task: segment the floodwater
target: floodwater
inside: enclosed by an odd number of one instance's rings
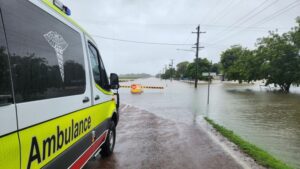
[[[300,168],[300,89],[296,88],[292,88],[290,94],[286,94],[270,92],[265,88],[258,85],[245,84],[241,85],[232,83],[226,83],[216,82],[211,85],[210,92],[210,104],[207,106],[207,84],[199,84],[198,89],[194,89],[193,85],[187,84],[183,82],[173,81],[173,82],[152,78],[123,83],[124,84],[139,83],[143,85],[156,86],[165,86],[164,90],[152,89],[144,89],[144,93],[139,95],[131,95],[129,89],[120,89],[121,102],[129,104],[153,113],[158,116],[168,119],[189,124],[195,123],[198,116],[207,116],[227,128],[232,130],[246,140],[267,151],[277,158],[296,168]]]

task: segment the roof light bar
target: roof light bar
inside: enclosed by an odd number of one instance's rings
[[[53,0],[53,4],[58,8],[61,10],[63,10],[63,5],[64,7],[63,3],[58,0]]]
[[[61,2],[58,0],[53,0],[53,4],[67,15],[70,16],[71,14],[71,10]]]
[[[71,11],[68,7],[64,6],[65,11],[66,15],[70,16],[71,15]]]

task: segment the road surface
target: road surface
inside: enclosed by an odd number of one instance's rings
[[[84,169],[100,169],[104,168],[109,169],[157,169],[161,168],[166,169],[196,169],[194,168],[201,169],[235,169],[244,168],[235,160],[219,145],[214,142],[204,129],[194,125],[188,125],[184,123],[176,122],[162,118],[144,110],[141,110],[132,106],[122,105],[120,116],[120,121],[117,127],[117,138],[114,153],[111,157],[103,159],[99,157],[88,162]]]

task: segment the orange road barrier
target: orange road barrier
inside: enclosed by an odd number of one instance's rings
[[[142,86],[142,88],[156,89],[164,89],[164,87],[158,86]]]
[[[128,86],[120,85],[120,88],[131,88],[131,86]]]
[[[155,89],[164,89],[164,87],[158,86],[141,86],[141,88]],[[131,88],[131,86],[124,85],[120,85],[120,88]]]

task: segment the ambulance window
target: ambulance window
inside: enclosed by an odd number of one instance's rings
[[[102,74],[101,79],[102,83],[102,87],[107,90],[109,90],[109,82],[107,76],[107,75],[103,62],[101,58],[100,59],[100,64],[101,62],[100,66],[101,76]]]
[[[1,12],[0,15],[0,106],[3,105],[5,105],[12,102],[12,94],[11,85],[10,72],[9,68],[8,55],[4,31],[1,15]]]
[[[95,82],[99,85],[101,86],[100,75],[100,66],[99,62],[98,53],[94,46],[89,43],[89,49],[91,64],[92,69]]]
[[[81,94],[85,92],[86,82],[83,49],[81,35],[76,31],[51,15],[34,5],[29,1],[17,0],[10,0],[8,1],[2,1],[3,22],[5,27],[10,56],[16,101],[19,102],[24,102],[45,99]]]
[[[98,51],[95,46],[90,43],[89,44],[89,50],[91,63],[94,79],[96,83],[104,89],[109,90],[109,86],[106,73],[104,67],[103,63],[101,59]]]

